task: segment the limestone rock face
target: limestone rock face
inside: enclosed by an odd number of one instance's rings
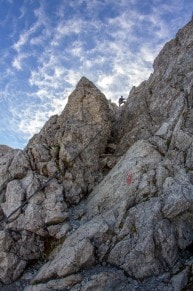
[[[51,117],[40,132],[33,137],[23,151],[0,145],[0,290],[8,288],[30,291],[45,290],[66,290],[79,291],[98,290],[102,291],[119,290],[192,290],[193,262],[192,248],[193,244],[193,79],[193,23],[192,21],[177,33],[176,38],[166,44],[154,62],[154,71],[149,78],[136,88],[132,89],[125,105],[118,107],[107,100],[94,84],[84,77],[78,83],[61,115]]]
[[[157,166],[162,158],[159,152],[156,151],[153,146],[146,141],[140,140],[129,149],[125,156],[122,157],[116,165],[97,187],[93,191],[88,198],[87,209],[88,209],[87,214],[89,218],[99,214],[102,214],[106,211],[115,211],[119,216],[121,221],[123,214],[123,210],[134,205],[136,203],[144,200],[145,198],[153,196],[156,194],[156,183],[155,185]]]
[[[112,112],[104,95],[97,89],[93,83],[83,77],[79,82],[75,90],[69,97],[69,101],[61,116],[53,116],[45,125],[41,132],[33,137],[24,151],[12,149],[6,146],[0,146],[0,208],[2,236],[0,271],[0,279],[3,283],[7,284],[17,279],[22,273],[26,267],[28,262],[45,256],[44,251],[48,253],[58,244],[57,240],[64,240],[67,235],[74,227],[73,222],[69,223],[70,210],[68,205],[76,204],[91,191],[94,186],[103,176],[100,160],[100,155],[104,153],[111,131]],[[64,274],[75,272],[84,265],[90,266],[95,260],[93,254],[94,249],[88,238],[74,244],[71,248],[67,248],[65,264],[71,252],[71,261]],[[76,268],[71,266],[76,260],[80,260]],[[24,252],[24,241],[27,248]],[[87,251],[90,245],[90,253]]]
[[[178,124],[177,134],[182,141],[184,135],[191,140],[192,130],[190,119],[192,115],[192,97],[193,91],[192,87],[193,63],[192,59],[193,29],[192,21],[177,33],[176,38],[167,43],[163,48],[154,62],[154,73],[150,75],[149,79],[137,87],[133,87],[129,95],[126,105],[121,109],[119,137],[120,141],[119,151],[123,153],[138,139],[144,139],[152,137],[156,145],[160,146],[165,143],[168,144],[173,136],[174,129],[180,119],[180,124]],[[179,131],[183,122],[182,132]],[[163,150],[163,145],[162,149],[166,154],[167,148]]]
[[[35,136],[28,144],[27,149],[33,169],[44,175],[51,176],[62,177],[65,192],[65,196],[68,202],[72,204],[77,204],[83,196],[88,194],[94,186],[102,177],[99,158],[100,154],[103,153],[110,135],[111,129],[111,117],[108,102],[103,94],[96,88],[94,84],[84,77],[77,84],[75,91],[69,97],[68,103],[61,115],[52,117],[46,124],[39,135]],[[84,172],[82,169],[84,166]]]

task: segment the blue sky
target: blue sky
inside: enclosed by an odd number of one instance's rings
[[[60,114],[66,103],[68,95],[71,93],[81,76],[85,76],[95,83],[109,99],[116,101],[120,95],[127,97],[132,86],[140,84],[143,80],[147,79],[152,71],[152,63],[165,42],[174,37],[177,31],[191,19],[193,8],[192,0],[112,0],[0,0],[0,121],[0,144],[5,144],[15,148],[23,148],[31,136],[38,132],[51,115]]]

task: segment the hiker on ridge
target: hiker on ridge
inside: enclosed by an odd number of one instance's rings
[[[123,97],[122,95],[119,99],[119,106],[120,108],[121,104],[125,104],[126,102],[126,101]]]

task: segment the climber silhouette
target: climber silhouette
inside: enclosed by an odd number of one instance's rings
[[[126,102],[126,101],[123,97],[122,95],[119,99],[119,106],[121,106],[121,104],[125,104]]]

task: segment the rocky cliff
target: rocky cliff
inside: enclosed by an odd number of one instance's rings
[[[154,62],[154,73],[138,87],[133,87],[125,105],[118,107],[107,100],[105,96],[85,77],[81,78],[61,115],[51,117],[39,133],[32,138],[24,150],[17,150],[4,146],[0,146],[0,290],[23,290],[27,291],[60,290],[86,291],[91,290],[192,290],[193,285],[193,110],[193,21],[177,33],[176,38],[166,44]]]

